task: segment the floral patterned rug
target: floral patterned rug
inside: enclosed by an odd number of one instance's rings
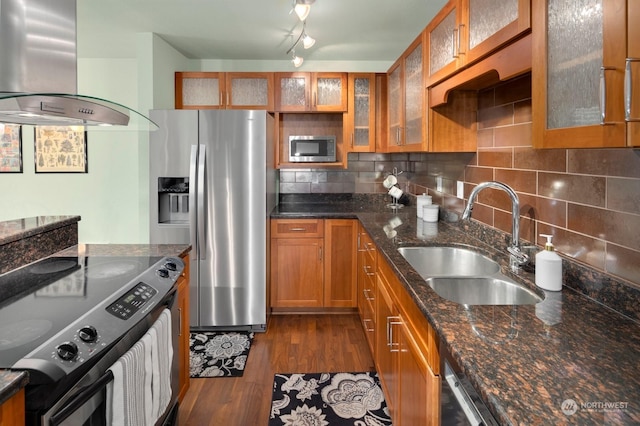
[[[190,374],[191,378],[212,377],[238,377],[243,375],[246,362],[254,334],[249,332],[190,332]]]
[[[295,426],[299,425],[320,426],[360,425],[373,426],[391,426],[391,420],[377,374],[373,372],[356,373],[281,374],[275,374],[271,413],[268,426]]]

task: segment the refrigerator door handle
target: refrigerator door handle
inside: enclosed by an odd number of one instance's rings
[[[197,235],[198,253],[199,259],[204,260],[208,257],[206,251],[207,246],[205,238],[206,232],[205,226],[206,222],[206,210],[207,206],[206,193],[206,149],[205,145],[200,145],[198,152],[197,179],[196,189],[197,193]]]
[[[189,234],[190,242],[197,259],[199,257],[196,235],[197,229],[197,206],[198,204],[196,200],[197,196],[197,177],[198,145],[192,145],[191,150],[189,172],[189,179],[190,183],[189,188],[189,224],[190,222]]]

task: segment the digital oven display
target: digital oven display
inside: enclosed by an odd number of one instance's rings
[[[105,309],[113,315],[124,320],[128,319],[141,309],[158,291],[149,285],[139,281],[139,283]]]

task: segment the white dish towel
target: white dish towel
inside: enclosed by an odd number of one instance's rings
[[[107,424],[112,425],[135,426],[149,426],[154,424],[167,408],[171,398],[171,368],[173,353],[171,337],[171,315],[169,310],[165,309],[147,333],[109,369],[113,373],[114,379],[107,386]]]

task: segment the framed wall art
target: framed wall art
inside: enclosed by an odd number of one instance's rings
[[[88,169],[87,158],[87,134],[85,128],[81,126],[39,126],[35,128],[35,148],[34,152],[35,168],[36,173],[87,173]]]
[[[22,127],[19,125],[0,123],[0,173],[22,173],[23,169],[22,164]]]

